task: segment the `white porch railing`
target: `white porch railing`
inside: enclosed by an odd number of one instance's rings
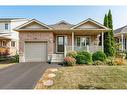
[[[102,46],[94,45],[89,45],[91,46],[88,45],[86,46],[74,46],[74,51],[83,51],[84,50],[92,53],[98,51],[102,51]],[[66,56],[66,54],[72,51],[73,51],[72,48],[72,46],[67,46],[69,45],[66,46],[65,44],[64,56]]]

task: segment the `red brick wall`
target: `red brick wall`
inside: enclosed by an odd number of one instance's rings
[[[26,31],[28,32],[19,32],[19,52],[21,59],[20,61],[23,62],[24,58],[24,45],[25,41],[47,41],[48,47],[47,46],[48,50],[48,54],[52,54],[54,51],[53,47],[54,47],[53,41],[54,39],[53,33],[51,32],[41,32],[43,31],[39,32],[35,31],[34,32],[30,32]]]

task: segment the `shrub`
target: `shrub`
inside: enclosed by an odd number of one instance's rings
[[[3,56],[8,56],[9,54],[9,50],[7,49],[3,52]]]
[[[68,53],[67,56],[71,57],[76,58],[77,54],[77,52],[76,51],[72,51]]]
[[[117,51],[115,57],[118,58],[127,58],[127,51],[123,52],[121,51]]]
[[[104,61],[105,63],[106,64],[112,66],[112,65],[116,65],[115,60],[115,58],[113,57],[109,57]]]
[[[117,65],[124,65],[125,64],[125,60],[122,58],[115,58],[114,64],[115,63]]]
[[[19,62],[19,55],[17,54],[13,57],[15,57],[15,62]]]
[[[0,56],[2,56],[7,57],[9,54],[9,48],[5,48],[1,47],[0,50]]]
[[[106,64],[111,65],[124,65],[125,64],[125,60],[122,58],[111,58],[113,57],[106,59],[105,62]]]
[[[92,64],[92,57],[90,53],[85,51],[81,51],[80,53],[79,51],[76,57],[76,60],[78,64]]]
[[[0,63],[2,61],[6,61],[8,59],[6,57],[0,56]]]
[[[76,59],[68,56],[69,57],[65,57],[64,60],[64,65],[70,66],[74,66],[76,63]]]
[[[125,56],[125,59],[127,59],[127,51],[124,52]]]
[[[14,62],[19,63],[19,55],[17,53],[15,56],[11,57],[10,62]]]
[[[92,57],[93,61],[94,61],[98,60],[103,61],[107,58],[106,57],[105,53],[101,51],[96,51],[98,52],[93,53]]]
[[[97,60],[98,61],[94,61],[93,65],[105,65],[105,63],[101,61]]]

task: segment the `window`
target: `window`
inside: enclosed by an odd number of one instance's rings
[[[77,37],[77,46],[80,46],[80,37]]]
[[[3,47],[7,46],[7,42],[6,41],[2,41],[2,45]]]
[[[5,24],[5,30],[8,30],[8,24]]]
[[[82,37],[84,36],[78,36],[80,37],[76,37],[76,45],[79,46],[83,46],[90,45],[90,37],[86,36]]]
[[[83,37],[81,39],[81,46],[86,46],[86,39],[87,38]]]
[[[88,36],[86,39],[86,45],[90,45],[90,38]]]
[[[57,36],[57,52],[60,53],[64,52],[64,46],[67,42],[66,43],[67,39],[65,36]]]
[[[11,46],[14,47],[16,46],[16,42],[15,41],[11,41]]]
[[[58,37],[58,43],[59,45],[63,45],[64,43],[64,37],[60,36],[62,37]]]

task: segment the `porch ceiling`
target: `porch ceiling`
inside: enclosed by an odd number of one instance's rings
[[[103,32],[106,32],[103,30],[58,30],[56,31],[57,30],[53,31],[55,34],[62,34],[60,35],[68,34],[72,34],[73,31],[74,33],[74,35],[89,35],[87,36],[93,35],[97,35]]]

